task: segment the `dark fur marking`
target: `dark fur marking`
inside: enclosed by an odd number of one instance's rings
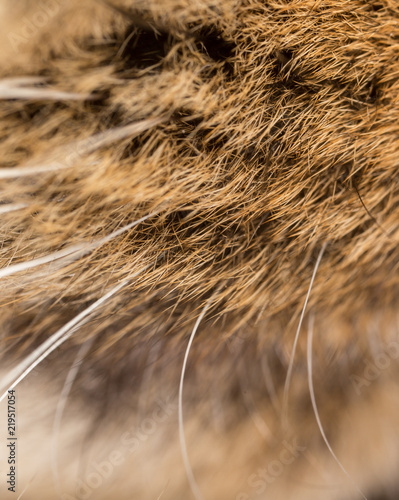
[[[204,26],[195,33],[197,41],[198,50],[205,52],[216,62],[224,62],[234,55],[235,45],[232,41],[227,41],[223,36],[222,32],[214,26]]]
[[[132,25],[127,31],[125,39],[129,39],[123,51],[122,56],[124,61],[124,65],[132,68],[143,69],[158,65],[165,57],[171,48],[173,41],[171,35],[162,32],[143,30]]]

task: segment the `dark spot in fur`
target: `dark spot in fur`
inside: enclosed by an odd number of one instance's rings
[[[279,85],[280,90],[285,90],[289,89],[299,95],[305,93],[314,93],[314,89],[306,82],[306,74],[298,74],[298,72],[291,69],[291,64],[294,57],[294,52],[289,49],[278,49],[273,55],[273,66],[272,72]]]
[[[197,49],[201,52],[205,54],[217,63],[222,63],[222,67],[227,76],[232,76],[234,72],[234,67],[230,60],[235,54],[236,46],[234,42],[226,39],[221,31],[216,26],[204,26],[199,29],[194,26],[190,26],[189,29],[194,35]],[[212,70],[211,76],[215,73]]]
[[[398,497],[398,492],[396,491],[397,492],[385,493],[379,493],[378,495],[368,496],[369,500],[396,500]]]
[[[206,152],[218,151],[222,149],[226,145],[230,138],[226,134],[220,133],[216,133],[211,129],[199,129],[196,134],[197,143],[196,144],[200,149]]]
[[[213,26],[205,26],[196,32],[197,46],[200,51],[205,52],[216,62],[225,62],[229,58],[233,56],[235,47],[234,43],[226,40],[223,36],[222,32]]]
[[[175,111],[172,115],[171,120],[175,121],[178,125],[181,125],[185,127],[188,125],[189,127],[194,128],[198,127],[202,122],[203,121],[203,117],[195,116],[193,116],[191,112],[184,109],[180,109]]]
[[[140,138],[133,138],[133,139],[129,141],[127,145],[123,150],[120,155],[121,160],[127,159],[128,158],[132,158],[140,149],[143,145],[143,140]]]
[[[171,47],[173,42],[173,37],[166,31],[162,29],[158,29],[150,23],[140,23],[135,19],[131,19],[131,21],[123,33],[115,32],[110,35],[100,43],[95,39],[85,40],[82,48],[100,56],[95,62],[95,67],[107,66],[118,63],[122,60],[123,64],[122,68],[118,67],[118,72],[122,70],[137,69],[146,69],[157,65],[164,59]]]
[[[87,110],[94,113],[100,112],[106,109],[109,104],[109,99],[111,94],[109,89],[102,90],[96,91],[94,93],[95,97],[88,99],[85,103]]]
[[[377,77],[374,77],[370,83],[369,86],[368,92],[368,96],[366,100],[370,103],[374,103],[379,99],[380,95],[380,90],[378,84]]]
[[[61,112],[69,107],[69,103],[65,102],[54,102],[50,101],[46,102],[23,102],[23,108],[10,114],[10,118],[14,117],[16,120],[31,124],[33,127],[42,125],[44,123],[57,112]]]
[[[111,94],[110,89],[100,89],[93,93],[94,97],[87,100],[84,104],[84,113],[89,113],[101,117],[102,122],[99,131],[103,130],[104,124],[109,128],[120,126],[124,124],[124,110],[122,105],[115,105],[111,107]]]
[[[285,49],[287,50],[277,50],[276,53],[276,58],[278,62],[281,71],[282,70],[283,70],[291,60],[293,57],[293,53],[291,50]]]
[[[376,12],[380,11],[384,9],[384,5],[381,3],[372,3],[370,6],[371,10],[375,12]]]
[[[171,35],[164,33],[160,33],[156,31],[147,31],[132,26],[127,30],[125,39],[122,45],[123,50],[121,55],[124,61],[124,65],[132,68],[143,69],[157,65],[165,58],[171,47],[173,41]]]

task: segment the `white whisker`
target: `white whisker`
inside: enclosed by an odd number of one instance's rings
[[[60,91],[47,87],[34,87],[33,85],[46,82],[43,78],[37,77],[27,77],[23,78],[7,78],[0,81],[0,100],[20,99],[25,100],[54,100],[58,101],[67,100],[84,100],[90,98],[89,94],[83,94]]]
[[[169,484],[169,480],[165,487],[157,498],[156,500],[160,500],[166,491]]]
[[[207,302],[202,311],[195,324],[189,339],[184,358],[181,374],[179,387],[178,406],[179,437],[182,456],[187,478],[191,489],[196,499],[197,500],[203,500],[202,494],[196,481],[190,464],[184,432],[183,411],[183,389],[184,379],[187,363],[189,352],[199,325],[207,312],[220,288],[220,286]]]
[[[0,205],[0,215],[2,214],[9,213],[15,211],[20,210],[27,207],[29,205],[22,203],[15,203],[13,204],[8,204]]]
[[[10,265],[4,268],[0,269],[0,278],[3,278],[27,270],[49,263],[53,262],[76,253],[85,249],[85,245],[79,244],[81,245],[74,245],[46,256],[31,260],[32,261],[23,262],[16,264]]]
[[[51,153],[52,161],[42,164],[35,164],[11,168],[4,168],[0,169],[0,179],[7,179],[16,178],[61,170],[73,167],[80,158],[93,152],[100,148],[126,138],[133,138],[146,131],[156,126],[165,120],[161,118],[144,120],[96,134],[86,139],[81,140],[62,147]]]
[[[94,341],[95,337],[88,340],[81,346],[75,359],[68,373],[60,395],[55,414],[53,426],[52,443],[52,459],[51,464],[54,481],[57,491],[60,497],[62,496],[61,486],[59,474],[58,459],[58,441],[62,418],[68,397],[82,364],[84,359],[86,356]]]
[[[311,314],[309,320],[308,334],[307,341],[307,356],[308,378],[308,383],[310,396],[313,409],[318,426],[323,439],[329,451],[336,462],[340,468],[356,489],[364,500],[368,499],[354,481],[350,475],[339,460],[332,448],[325,434],[318,411],[315,397],[312,374],[312,346],[313,338],[314,320],[314,316],[315,315]]]
[[[158,213],[159,212],[153,212],[133,222],[90,244],[77,244],[46,256],[29,261],[7,266],[7,267],[0,269],[0,279],[11,275],[37,267],[46,264],[52,263],[59,260],[64,259],[63,266],[82,257],[131,229],[137,225]]]
[[[2,83],[4,83],[4,85],[10,85],[18,87],[22,86],[27,85],[41,84],[46,82],[45,78],[41,76],[27,76],[25,77],[5,78],[1,80],[0,81]]]
[[[316,262],[306,297],[295,336],[293,347],[291,352],[287,374],[284,386],[282,411],[283,421],[286,422],[287,418],[287,414],[288,396],[292,373],[295,354],[300,332],[304,316],[310,295],[317,272],[323,255],[327,245],[327,242],[323,244],[323,245]]]
[[[0,398],[0,402],[7,396],[8,390],[14,388],[35,368],[50,354],[72,336],[72,335],[84,322],[88,320],[91,314],[105,302],[128,284],[130,280],[126,280],[119,284],[102,297],[92,304],[61,328],[45,341],[29,355],[15,368],[6,376],[0,382],[0,388],[5,391]],[[142,271],[141,270],[129,279],[131,279]]]

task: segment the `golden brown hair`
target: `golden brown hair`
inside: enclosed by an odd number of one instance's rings
[[[399,5],[391,0],[215,0],[37,1],[15,5],[7,0],[1,8],[0,153],[1,288],[2,390],[17,388],[20,424],[18,491],[28,498],[190,498],[248,500],[253,498],[338,499],[396,493],[395,472],[399,466],[397,360],[398,253],[399,49]],[[43,447],[45,458],[33,458],[36,447]],[[39,405],[41,422],[34,421]]]

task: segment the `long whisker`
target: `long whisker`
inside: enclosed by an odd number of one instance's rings
[[[322,425],[317,406],[315,397],[312,374],[312,344],[313,340],[314,320],[314,316],[315,315],[311,314],[309,320],[308,334],[307,341],[307,356],[308,378],[308,383],[311,401],[313,409],[320,432],[325,443],[329,451],[334,459],[346,476],[357,490],[364,500],[368,499],[354,481],[342,464],[334,452],[325,434],[324,429]]]
[[[114,128],[94,135],[86,139],[72,143],[59,149],[52,153],[52,158],[59,158],[43,164],[30,165],[12,168],[0,168],[0,179],[7,179],[16,178],[34,175],[41,173],[52,172],[73,167],[80,158],[93,152],[100,148],[111,144],[119,140],[136,137],[140,134],[158,125],[164,121],[164,118],[148,119],[137,122],[121,127]]]
[[[183,412],[183,386],[189,352],[199,325],[207,312],[220,288],[220,286],[206,303],[202,311],[195,324],[189,339],[185,354],[181,373],[179,389],[178,404],[179,437],[182,456],[187,477],[191,489],[196,499],[197,500],[203,500],[202,494],[196,481],[190,464],[184,431]]]
[[[7,396],[8,390],[14,388],[36,367],[57,348],[70,338],[75,331],[86,321],[89,319],[90,315],[104,303],[130,282],[130,280],[126,280],[113,288],[109,292],[92,304],[61,328],[45,341],[29,355],[13,370],[0,381],[0,388],[5,391],[0,398],[0,402]],[[129,279],[131,279],[142,271],[141,270]]]
[[[34,87],[33,85],[40,83],[44,83],[45,79],[38,77],[21,77],[19,78],[8,78],[0,80],[0,100],[20,99],[23,100],[53,100],[57,101],[68,100],[85,100],[91,97],[89,94],[84,94],[60,91],[50,87]]]
[[[65,265],[82,257],[103,245],[151,217],[160,212],[156,211],[137,220],[90,244],[77,244],[43,257],[26,262],[10,265],[0,270],[0,279],[14,274],[63,259],[65,259]]]
[[[282,413],[284,421],[286,421],[287,417],[288,394],[292,376],[293,366],[295,354],[300,332],[308,302],[315,278],[322,258],[327,245],[327,242],[323,244],[323,245],[316,262],[306,297],[302,310],[299,322],[297,329],[292,350],[290,357],[288,369],[284,387],[283,400]]]
[[[60,397],[56,409],[53,426],[52,445],[52,459],[51,463],[54,482],[60,498],[62,497],[61,485],[59,476],[58,455],[58,441],[61,423],[62,418],[68,397],[86,355],[93,344],[95,337],[92,337],[81,346],[75,359],[67,375],[65,382],[61,391]]]
[[[37,267],[46,264],[54,262],[58,260],[66,257],[71,256],[78,258],[77,255],[80,251],[84,251],[87,245],[78,244],[71,246],[59,251],[51,253],[49,255],[28,261],[10,265],[1,269],[0,270],[0,278],[2,278]]]
[[[8,204],[0,205],[0,215],[3,214],[12,212],[20,210],[27,207],[29,205],[22,203],[15,203],[11,204],[12,203]]]

